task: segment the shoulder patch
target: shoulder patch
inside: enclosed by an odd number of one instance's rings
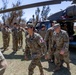
[[[42,43],[44,42],[43,38],[40,38],[39,42]]]

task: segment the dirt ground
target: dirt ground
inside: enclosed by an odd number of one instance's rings
[[[19,49],[16,54],[13,54],[12,51],[12,45],[10,42],[10,46],[8,51],[6,51],[3,53],[8,63],[8,66],[4,74],[5,75],[28,75],[28,67],[31,61],[32,60],[27,61],[23,60],[23,56],[24,58],[22,49]],[[71,67],[70,71],[67,69],[65,64],[64,62],[64,67],[60,68],[62,69],[56,72],[53,72],[53,70],[55,66],[53,63],[50,63],[50,67],[49,68],[48,62],[42,59],[41,61],[43,66],[44,74],[45,75],[76,75],[76,51],[75,51],[72,49],[71,48],[70,55],[70,69]],[[38,67],[36,67],[34,71],[34,75],[40,75]],[[2,40],[0,40],[1,44],[0,42],[0,47],[2,47]],[[24,47],[26,45],[23,45],[23,49]]]

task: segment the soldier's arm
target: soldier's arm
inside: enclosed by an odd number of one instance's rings
[[[46,45],[42,37],[39,35],[37,41],[40,46],[41,46],[41,50],[42,54],[45,54],[47,50],[46,49]]]
[[[51,44],[49,41],[50,45],[49,48],[47,52],[47,54],[51,55],[50,54],[52,49],[53,50],[54,45],[55,41],[55,38],[53,34],[52,36],[51,39],[52,37]]]
[[[21,31],[25,32],[25,28],[21,27],[20,26]]]
[[[50,32],[48,29],[45,35],[44,39],[46,46],[48,52],[49,45],[49,41],[50,43],[49,38],[50,34],[49,36]]]
[[[44,39],[46,43],[49,39],[50,34],[49,36],[49,31],[48,29],[45,35],[45,38]]]
[[[68,50],[69,46],[69,37],[66,31],[63,36],[64,42],[63,46],[63,50]]]
[[[25,40],[26,44],[24,53],[27,58],[27,54],[29,49],[27,42],[27,37]]]

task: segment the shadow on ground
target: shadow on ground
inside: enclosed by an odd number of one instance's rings
[[[71,73],[67,68],[63,67],[58,71],[55,72],[51,75],[71,75]]]
[[[10,55],[4,54],[5,58],[8,59],[22,59],[23,57],[23,55]]]
[[[61,69],[55,72],[53,71],[55,68],[55,64],[54,63],[50,63],[48,66],[50,67],[46,68],[42,68],[45,70],[49,72],[53,72],[53,74],[51,75],[71,75],[70,69],[69,71],[65,66],[64,68],[62,65]]]
[[[76,49],[72,48],[70,50],[70,59],[71,61],[69,62],[76,65]]]

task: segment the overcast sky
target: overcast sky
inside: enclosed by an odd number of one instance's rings
[[[61,4],[51,5],[50,6],[51,11],[50,11],[49,15],[53,13],[55,13],[61,10],[62,8],[62,10],[66,9],[66,7],[70,6],[72,2],[62,2]],[[36,6],[35,8],[25,9],[24,10],[25,14],[24,14],[23,18],[26,18],[26,20],[29,20],[29,18],[33,17],[31,16],[35,14]],[[19,0],[21,1],[21,5],[24,5],[38,2],[46,1],[48,0]],[[12,7],[12,3],[16,3],[18,1],[16,0],[7,0],[8,2],[8,8],[11,8]],[[2,7],[2,0],[0,0],[0,7]],[[42,8],[41,6],[40,9]]]

